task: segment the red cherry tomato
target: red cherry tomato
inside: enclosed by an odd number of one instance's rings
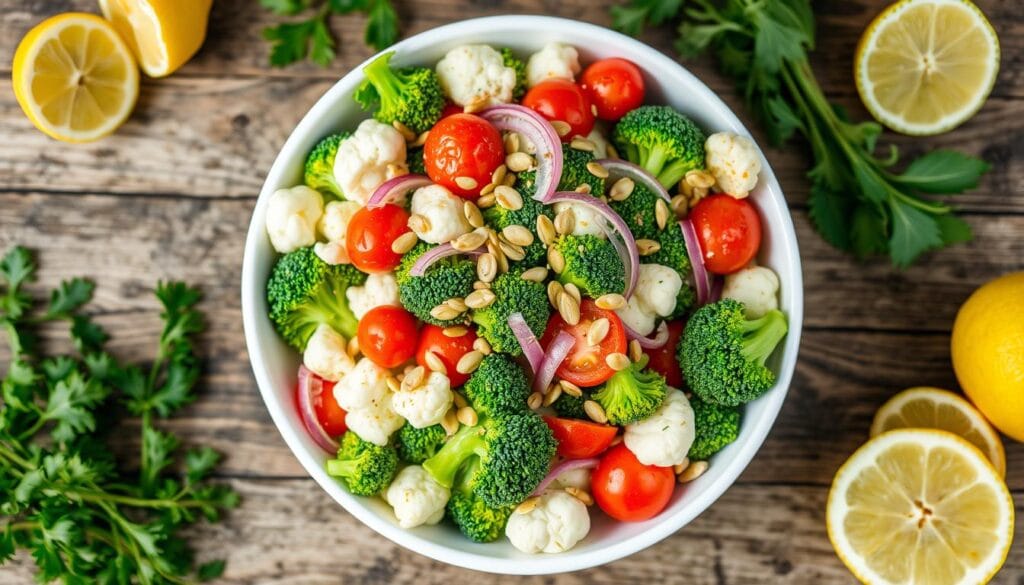
[[[410,216],[408,212],[395,204],[385,204],[384,206],[372,209],[364,207],[355,213],[349,223],[346,238],[346,249],[353,265],[362,271],[370,273],[390,271],[398,265],[402,256],[392,251],[392,244],[397,238],[410,230],[407,225]]]
[[[597,116],[603,120],[616,121],[627,113],[643,104],[645,95],[644,81],[640,69],[630,61],[620,58],[609,58],[592,63],[583,73],[581,79],[582,88],[597,109]]]
[[[444,328],[435,325],[427,324],[421,329],[419,342],[416,352],[416,360],[418,364],[430,369],[426,361],[426,355],[428,351],[433,352],[445,366],[452,387],[459,387],[468,380],[469,375],[460,373],[456,370],[456,365],[463,356],[473,350],[473,345],[478,337],[473,330],[468,330],[466,334],[458,337],[449,337],[444,332]]]
[[[669,334],[668,341],[660,348],[643,350],[650,358],[648,367],[654,371],[664,376],[668,385],[677,389],[683,387],[683,378],[677,355],[678,344],[686,324],[682,321],[674,321],[667,324]]]
[[[384,368],[393,368],[408,360],[414,355],[417,344],[417,319],[411,314],[402,308],[394,306],[378,306],[367,312],[359,322],[358,333],[359,346],[362,353],[376,364]]]
[[[623,443],[614,447],[605,454],[592,474],[591,487],[595,501],[604,512],[615,519],[626,522],[647,520],[655,516],[663,510],[672,496],[676,482],[672,468],[643,465]]]
[[[456,113],[442,119],[432,128],[424,146],[424,160],[426,171],[431,180],[446,187],[455,194],[468,199],[478,198],[481,189],[491,182],[492,173],[504,162],[505,154],[501,136],[497,129],[485,120],[475,115]],[[459,178],[472,179],[477,186],[471,189],[461,188],[455,180]]]
[[[544,416],[544,420],[551,429],[558,444],[557,452],[560,456],[570,459],[581,459],[595,457],[606,450],[614,439],[618,431],[617,427],[580,420],[558,418],[551,416]]]
[[[756,256],[761,242],[762,232],[760,219],[756,210],[746,199],[737,199],[726,194],[717,194],[702,199],[689,214],[703,252],[705,265],[708,271],[717,274],[728,274],[743,268]]]
[[[347,412],[339,406],[334,396],[334,391],[335,382],[322,380],[323,390],[319,396],[314,399],[313,405],[315,414],[319,423],[326,433],[332,437],[338,437],[344,434],[347,429],[345,419]],[[296,387],[296,408],[298,408],[298,387]],[[311,377],[317,375],[310,373]]]
[[[593,128],[595,120],[590,99],[584,93],[578,85],[565,79],[548,79],[530,89],[524,98],[522,104],[536,111],[550,121],[559,120],[568,123],[571,129],[567,135],[561,137],[563,142],[569,142],[575,136],[587,136]]]
[[[580,308],[580,322],[574,326],[570,325],[557,313],[551,317],[541,341],[542,346],[547,347],[560,331],[567,331],[575,337],[575,344],[556,372],[557,376],[582,387],[592,387],[604,382],[614,374],[614,370],[606,363],[606,357],[613,353],[625,353],[627,346],[626,334],[620,318],[612,311],[600,309],[592,299],[584,299]],[[592,322],[601,318],[607,318],[610,325],[608,333],[598,346],[590,346],[585,338]]]
[[[446,118],[455,114],[464,113],[464,108],[455,104],[450,102],[446,102],[446,104],[442,111],[440,119]]]

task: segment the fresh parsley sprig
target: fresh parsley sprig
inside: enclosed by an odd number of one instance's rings
[[[202,580],[217,577],[224,569],[223,561],[212,561],[194,569],[191,552],[178,531],[202,517],[212,522],[238,503],[238,495],[225,486],[206,481],[221,457],[207,446],[178,455],[179,439],[155,426],[154,417],[164,418],[193,400],[200,367],[192,342],[203,327],[202,317],[195,307],[201,296],[197,290],[180,283],[158,284],[156,294],[163,307],[164,325],[155,360],[148,368],[120,364],[103,348],[108,334],[80,310],[91,298],[95,286],[84,278],[65,281],[52,294],[44,309],[23,289],[37,269],[29,251],[16,247],[0,260],[0,322],[12,356],[0,388],[0,564],[10,559],[19,548],[31,552],[41,582],[175,584],[188,582],[190,574]],[[141,418],[142,445],[136,474],[131,463],[116,460],[104,440],[104,434],[125,411]],[[43,322],[66,321],[78,354],[47,357],[38,354],[31,331]],[[179,460],[185,472],[168,471]]]
[[[309,14],[305,20],[282,23],[276,26],[266,28],[263,32],[264,38],[271,42],[270,64],[276,67],[283,67],[306,58],[325,68],[334,58],[336,42],[329,25],[329,19],[332,14],[342,15],[360,12],[368,16],[363,39],[366,44],[380,51],[396,42],[398,34],[398,18],[390,0],[259,0],[264,7],[276,14],[284,16],[294,16],[304,12]]]
[[[853,122],[842,108],[829,102],[818,84],[807,58],[815,43],[814,17],[808,0],[637,0],[612,9],[615,27],[630,34],[639,34],[647,24],[657,25],[681,17],[677,50],[686,57],[713,50],[723,71],[735,81],[774,145],[781,145],[798,132],[808,140],[815,163],[808,175],[812,184],[809,201],[810,215],[817,230],[832,246],[861,258],[886,254],[896,266],[905,267],[926,251],[972,239],[969,225],[953,215],[952,206],[930,197],[959,193],[975,187],[990,165],[981,160],[952,150],[936,150],[919,157],[900,171],[895,170],[900,156],[894,144],[878,155],[875,148],[883,128],[875,122]]]

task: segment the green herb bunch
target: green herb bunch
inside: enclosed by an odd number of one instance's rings
[[[91,298],[95,285],[85,279],[71,279],[53,290],[45,309],[23,289],[34,276],[36,267],[28,250],[16,247],[0,260],[0,324],[10,352],[10,364],[0,386],[0,565],[22,548],[33,556],[41,583],[57,580],[70,584],[186,583],[191,576],[203,579],[219,576],[225,565],[219,560],[194,568],[191,553],[178,531],[202,517],[212,522],[239,501],[232,489],[205,481],[220,459],[218,454],[207,446],[178,455],[179,439],[155,426],[155,419],[165,418],[193,400],[200,367],[192,341],[203,327],[203,318],[194,307],[201,297],[197,290],[176,282],[158,284],[155,293],[163,307],[163,328],[154,362],[147,367],[119,363],[103,349],[108,334],[80,310]],[[117,460],[104,440],[104,433],[126,415],[141,418],[141,451],[137,463]],[[68,322],[75,355],[41,356],[33,329],[47,322]],[[169,471],[178,462],[184,473]]]
[[[809,141],[815,163],[808,176],[812,183],[809,204],[811,217],[818,232],[833,246],[862,258],[886,253],[897,267],[909,266],[921,253],[971,239],[971,231],[968,225],[953,215],[951,206],[926,196],[959,193],[976,186],[988,163],[952,150],[935,150],[916,159],[900,171],[895,170],[899,157],[895,145],[879,156],[875,145],[883,128],[875,122],[852,122],[842,108],[828,101],[815,78],[807,57],[815,43],[814,16],[808,0],[634,0],[611,10],[616,28],[629,34],[638,35],[646,24],[658,25],[681,17],[676,48],[684,56],[693,56],[711,49],[724,72],[733,78],[774,145],[781,145],[798,132]]]
[[[259,0],[263,7],[278,15],[293,16],[305,12],[311,13],[307,19],[266,28],[263,32],[264,38],[272,43],[270,64],[278,68],[308,58],[324,68],[334,59],[336,42],[329,26],[329,17],[333,14],[342,15],[360,12],[368,16],[363,39],[366,44],[378,50],[383,50],[394,43],[398,36],[398,18],[390,0]]]

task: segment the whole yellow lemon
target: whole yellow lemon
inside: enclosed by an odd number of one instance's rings
[[[1024,272],[1016,272],[998,278],[984,285],[972,294],[960,309],[953,327],[951,346],[953,366],[961,387],[976,406],[996,428],[1017,441],[1024,441]]]

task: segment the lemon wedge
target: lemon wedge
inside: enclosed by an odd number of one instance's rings
[[[854,575],[866,584],[970,585],[987,583],[1000,569],[1008,554],[1014,531],[1014,508],[1009,489],[982,453],[967,441],[946,431],[925,429],[908,429],[886,432],[870,440],[843,465],[833,481],[826,510],[828,534],[837,553]]]
[[[98,16],[84,13],[65,13],[45,20],[27,33],[16,50],[12,68],[14,95],[30,121],[43,132],[56,139],[68,142],[87,142],[96,140],[113,132],[128,118],[138,97],[139,73],[129,48],[109,23]]]
[[[205,39],[209,14],[212,0],[99,0],[100,8],[103,14],[114,26],[130,46],[143,71],[151,77],[162,77],[168,75],[182,66],[198,51]]]
[[[950,391],[928,387],[917,387],[900,392],[889,400],[876,412],[871,429],[872,437],[890,430],[905,428],[926,428],[944,430],[962,437],[983,452],[1001,476],[1005,475],[1006,466],[1005,451],[998,434],[983,416],[964,398]]]
[[[861,38],[855,55],[855,80],[862,101],[875,118],[893,130],[912,135],[933,135],[948,131],[970,118],[984,103],[996,80],[1000,61],[999,41],[993,28],[982,12],[969,0],[903,0],[888,7],[871,23]]]

